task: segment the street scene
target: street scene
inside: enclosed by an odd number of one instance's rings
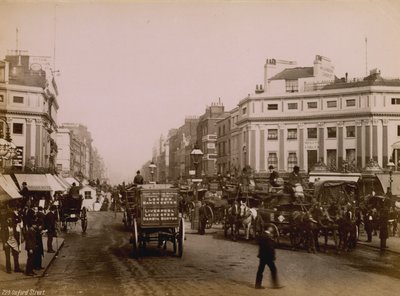
[[[394,0],[305,1],[62,1],[0,1],[0,295],[220,295],[394,295],[400,286],[400,3]]]

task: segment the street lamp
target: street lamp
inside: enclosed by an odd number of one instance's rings
[[[391,197],[392,195],[392,184],[393,180],[392,176],[393,174],[393,170],[395,166],[395,165],[391,159],[390,159],[388,164],[387,165],[388,169],[389,167],[389,182],[390,188],[389,186],[388,196]]]
[[[199,229],[199,207],[200,207],[198,203],[198,184],[199,180],[198,167],[203,155],[203,152],[198,148],[197,144],[196,144],[190,154],[191,158],[195,171],[195,179],[193,179],[193,183],[195,184],[194,189],[195,190],[194,194],[195,198],[195,202],[194,213],[192,214],[191,229]]]
[[[154,175],[156,167],[156,166],[152,160],[149,166],[151,177],[151,181],[154,182]]]

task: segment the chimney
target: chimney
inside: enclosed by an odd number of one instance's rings
[[[345,75],[345,81],[347,84],[348,78],[348,72],[346,72]]]

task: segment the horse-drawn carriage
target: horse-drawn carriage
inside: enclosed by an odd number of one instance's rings
[[[144,185],[135,189],[134,194],[131,194],[135,207],[132,207],[133,211],[132,222],[132,233],[131,242],[133,246],[133,256],[138,256],[140,250],[145,248],[150,242],[157,242],[158,246],[166,248],[166,243],[171,242],[173,246],[173,250],[180,258],[183,254],[184,231],[185,233],[183,217],[180,214],[179,207],[178,189],[166,184],[152,184]]]
[[[59,203],[59,220],[61,224],[61,229],[65,231],[70,227],[72,223],[76,224],[80,220],[81,224],[82,232],[86,232],[88,222],[87,215],[87,211],[86,207],[82,206],[83,199],[82,196],[74,197],[68,194],[61,196]]]

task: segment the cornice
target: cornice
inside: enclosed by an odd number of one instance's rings
[[[236,123],[241,124],[249,122],[264,122],[289,121],[312,120],[318,120],[335,119],[352,118],[373,117],[377,116],[378,117],[391,117],[400,118],[400,113],[396,112],[365,112],[359,113],[353,112],[355,113],[337,114],[325,114],[290,116],[268,117],[260,117],[244,118]]]
[[[45,118],[52,123],[53,126],[58,127],[56,122],[46,113],[42,112],[23,111],[14,111],[4,110],[0,110],[0,114],[3,114],[4,116],[9,114],[10,115],[14,115],[29,116],[33,116],[44,117]]]

